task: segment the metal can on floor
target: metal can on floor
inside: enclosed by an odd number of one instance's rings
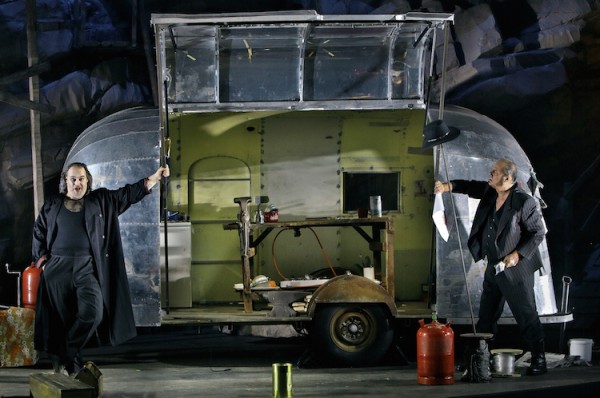
[[[293,396],[292,369],[292,363],[276,363],[272,365],[272,369],[273,375],[272,374],[273,396],[275,398],[288,398]]]

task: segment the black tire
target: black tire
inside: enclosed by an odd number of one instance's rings
[[[394,337],[394,332],[389,314],[381,306],[357,304],[355,305],[329,305],[317,310],[312,329],[313,344],[318,348],[320,353],[326,354],[328,358],[334,362],[352,366],[359,365],[363,366],[372,364],[382,359],[392,344]]]

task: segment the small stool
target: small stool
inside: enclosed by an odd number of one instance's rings
[[[467,342],[467,346],[464,357],[466,362],[466,368],[461,380],[461,381],[478,383],[491,381],[490,362],[490,353],[488,347],[487,340],[493,339],[493,334],[487,333],[467,333],[459,335],[461,338],[465,338]]]

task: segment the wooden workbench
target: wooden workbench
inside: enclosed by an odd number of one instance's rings
[[[387,290],[391,297],[395,297],[394,272],[394,231],[392,218],[384,217],[372,217],[368,218],[324,218],[272,223],[250,223],[249,245],[253,256],[256,248],[274,229],[296,229],[330,227],[348,227],[353,229],[368,242],[374,260],[375,272],[379,272],[381,276],[381,285]],[[252,311],[252,298],[250,286],[252,269],[242,261],[242,269],[244,288],[242,292],[244,307],[248,313]],[[239,223],[225,224],[224,229],[239,229]]]

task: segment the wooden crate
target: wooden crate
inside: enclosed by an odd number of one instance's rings
[[[31,394],[33,398],[98,398],[94,388],[76,379],[64,374],[47,373],[45,374],[31,374],[29,378]]]

